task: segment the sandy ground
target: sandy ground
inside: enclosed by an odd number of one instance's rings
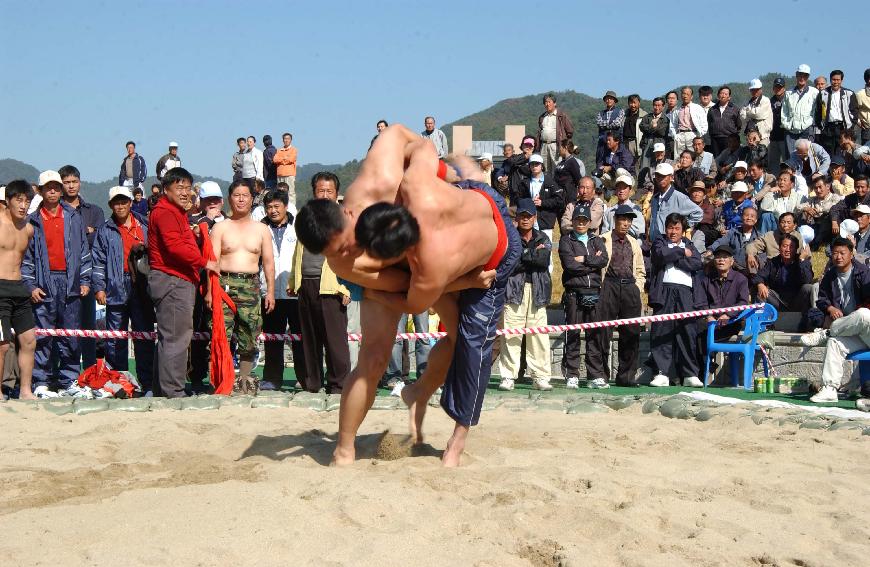
[[[831,567],[870,566],[870,438],[857,431],[814,431],[764,424],[757,426],[734,410],[705,423],[644,415],[638,406],[608,414],[567,415],[554,411],[518,412],[503,408],[485,413],[480,427],[473,429],[463,469],[443,470],[437,460],[452,425],[440,411],[431,409],[428,424],[430,445],[414,456],[391,460],[375,459],[384,429],[404,433],[404,411],[373,411],[362,427],[359,463],[347,469],[328,468],[338,414],[299,409],[229,408],[213,411],[170,411],[56,416],[43,412],[0,413],[0,561],[4,565],[352,565],[597,566],[762,565]]]

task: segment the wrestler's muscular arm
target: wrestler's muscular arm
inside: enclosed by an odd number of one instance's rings
[[[265,276],[266,284],[266,294],[264,298],[265,313],[271,313],[275,306],[274,290],[275,276],[275,268],[274,255],[272,243],[272,234],[270,229],[265,225],[261,223],[257,223],[262,235],[261,248],[261,259]]]

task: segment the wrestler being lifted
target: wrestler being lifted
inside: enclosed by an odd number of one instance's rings
[[[402,392],[411,412],[411,432],[418,442],[422,440],[421,425],[427,400],[446,381],[441,404],[457,424],[442,460],[446,466],[458,466],[469,427],[477,423],[491,367],[491,349],[504,302],[504,285],[520,255],[519,237],[508,218],[504,202],[490,187],[478,182],[461,182],[461,189],[442,180],[451,172],[438,159],[432,144],[401,127],[392,126],[379,136],[354,184],[349,188],[344,210],[335,204],[314,200],[303,207],[297,220],[297,233],[304,246],[321,250],[339,275],[368,289],[361,305],[362,340],[359,361],[343,394],[339,427],[339,439],[334,456],[335,464],[354,462],[354,440],[359,426],[374,399],[377,383],[387,365],[399,316],[435,307],[449,334],[433,348],[425,374]],[[369,196],[363,200],[353,189]],[[394,193],[391,188],[398,178]]]

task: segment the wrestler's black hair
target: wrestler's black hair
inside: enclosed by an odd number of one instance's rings
[[[355,236],[358,244],[376,258],[387,259],[398,257],[408,248],[418,243],[420,238],[419,224],[407,209],[401,206],[382,202],[367,207],[360,215],[355,226]]]
[[[311,199],[301,209],[298,214],[294,225],[298,239],[309,252],[319,255],[325,249],[332,237],[342,231],[346,222],[340,205],[336,202],[329,199]]]
[[[684,232],[688,227],[687,218],[683,215],[675,212],[668,215],[665,220],[665,228],[675,224],[680,224]]]
[[[75,166],[71,165],[65,165],[58,170],[58,173],[61,178],[62,179],[66,177],[72,176],[80,180],[81,176],[80,172]]]
[[[228,196],[232,196],[235,190],[240,187],[247,187],[252,197],[254,196],[254,190],[251,186],[249,182],[245,180],[236,180],[229,185],[228,192]]]
[[[287,206],[289,201],[289,197],[287,192],[278,190],[271,190],[266,193],[263,199],[263,203],[264,207],[270,203],[274,201],[278,201],[282,202],[284,206]]]
[[[383,123],[386,128],[387,126],[388,128],[389,124],[385,119],[381,119],[376,123],[376,127],[382,123]]]
[[[23,179],[17,179],[12,181],[6,186],[5,197],[7,203],[11,201],[15,197],[19,195],[25,195],[28,200],[32,200],[35,194],[30,183]]]
[[[192,184],[193,182],[193,177],[187,170],[181,167],[176,167],[167,171],[162,178],[162,188],[164,191],[169,187],[174,184],[182,181],[186,181]]]
[[[836,237],[832,242],[830,246],[832,251],[836,247],[847,247],[850,252],[854,252],[854,246],[852,242],[846,238],[840,237]]]

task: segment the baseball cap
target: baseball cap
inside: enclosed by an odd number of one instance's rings
[[[487,160],[491,162],[493,157],[491,153],[487,152],[484,152],[477,158],[479,162],[480,161]]]
[[[785,85],[785,79],[780,77],[781,78],[776,78],[772,84],[776,87],[784,87]]]
[[[667,163],[659,163],[655,168],[654,173],[665,176],[669,175],[673,175],[674,171],[673,166]]]
[[[178,147],[178,143],[174,141],[173,141],[169,143],[169,148],[176,148]]]
[[[732,247],[726,244],[727,245],[722,245],[718,247],[713,250],[713,255],[716,256],[720,254],[724,254],[733,257],[734,255],[734,251]]]
[[[201,199],[213,197],[218,197],[222,198],[223,196],[220,186],[216,182],[212,181],[203,181],[200,187],[199,196],[200,200]]]
[[[845,160],[843,156],[838,154],[834,154],[836,155],[831,156],[830,161],[831,165],[845,165]]]
[[[660,142],[659,143],[655,143],[653,146],[653,152],[664,152],[665,150],[665,144]]]
[[[637,215],[635,210],[631,206],[626,204],[621,204],[623,205],[618,205],[614,212],[614,216],[625,216],[636,217]]]
[[[699,189],[706,190],[706,186],[703,180],[697,180],[692,183],[692,184],[690,188],[690,193],[692,189]]]
[[[856,221],[852,219],[845,219],[840,225],[840,236],[845,237],[843,238],[853,235],[859,231],[859,227]]]
[[[47,170],[40,173],[38,180],[38,186],[43,187],[51,182],[55,182],[62,185],[62,180],[58,172],[53,170]]]
[[[522,138],[521,146],[529,144],[533,147],[536,145],[536,141],[534,137],[530,136],[526,136]]]
[[[536,154],[532,154],[529,159],[529,163],[538,163],[543,164],[543,160],[541,156],[542,155]]]
[[[852,209],[851,213],[870,214],[870,206],[867,205],[862,203]]]
[[[529,198],[522,198],[517,201],[516,215],[518,216],[523,213],[531,215],[537,215],[537,210],[533,200]]]
[[[755,78],[750,81],[749,85],[749,89],[751,90],[758,89],[762,88],[762,83],[759,78]]]
[[[805,64],[800,64],[797,69],[795,73],[811,74],[811,69],[809,65]]]
[[[746,193],[750,191],[746,183],[742,181],[737,181],[731,184],[731,193],[740,192]]]
[[[734,164],[733,169],[739,169],[748,170],[748,166],[747,162],[743,161],[738,161]]]
[[[630,187],[632,186],[634,181],[630,175],[619,175],[615,181],[615,185],[618,185],[622,183]]]
[[[591,216],[590,207],[583,205],[577,205],[573,210],[572,217],[572,221],[580,217],[584,217],[591,220]]]
[[[113,186],[109,191],[109,200],[110,204],[116,197],[124,197],[130,200],[133,200],[133,196],[130,190],[130,188],[121,186]]]

